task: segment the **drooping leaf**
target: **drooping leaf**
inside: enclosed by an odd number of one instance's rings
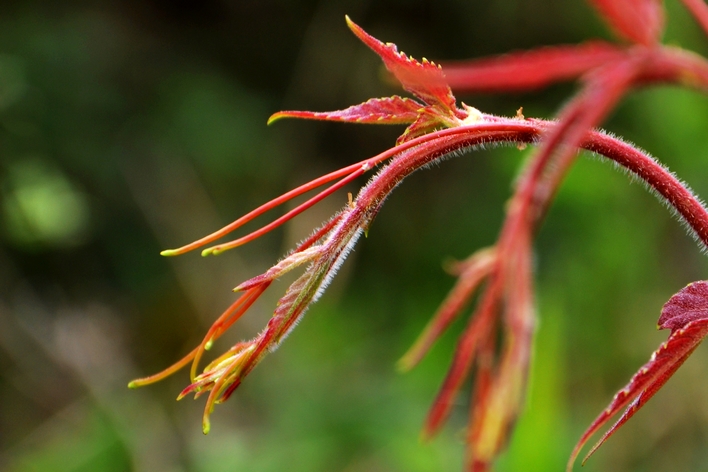
[[[468,465],[468,470],[476,471],[480,470],[484,472],[488,469],[489,464],[481,457],[487,457],[474,445],[480,445],[483,433],[483,425],[479,420],[489,409],[492,401],[491,394],[493,386],[495,365],[494,364],[494,353],[496,342],[495,337],[491,336],[486,339],[479,352],[473,390],[470,403],[469,420],[469,425],[467,429],[467,456],[465,461]]]
[[[342,110],[327,112],[289,111],[282,111],[274,114],[268,119],[268,124],[282,118],[299,118],[332,121],[381,124],[405,124],[412,123],[418,118],[419,112],[424,106],[414,100],[397,96],[372,99],[360,104],[352,106]]]
[[[404,52],[399,52],[396,45],[392,43],[383,43],[367,33],[346,16],[347,24],[357,37],[382,58],[386,67],[402,85],[404,89],[416,96],[427,104],[438,107],[442,110],[452,113],[456,113],[455,99],[440,66],[425,59],[421,62],[409,57]]]
[[[708,282],[702,281],[690,284],[676,294],[664,305],[659,321],[659,328],[673,330],[668,338],[652,355],[649,361],[637,372],[626,386],[616,394],[611,403],[593,422],[581,437],[571,455],[567,469],[571,471],[575,459],[582,448],[592,435],[605,425],[611,418],[623,408],[628,407],[619,419],[602,437],[589,452],[582,463],[599,448],[614,432],[631,418],[668,380],[691,354],[708,333]]]
[[[657,42],[663,29],[664,21],[663,6],[661,0],[589,0],[618,35],[632,42],[649,45]]]
[[[562,109],[559,114],[558,125],[549,130],[529,165],[540,172],[545,171],[544,181],[537,184],[536,192],[540,197],[534,201],[538,211],[544,212],[568,170],[577,156],[576,149],[580,147],[588,131],[599,124],[631,86],[641,71],[641,61],[629,59],[609,63],[586,77],[584,88],[569,102]],[[554,161],[551,166],[548,161]]]
[[[530,226],[524,226],[509,243],[511,251],[505,254],[510,258],[502,261],[507,267],[501,266],[498,270],[504,280],[504,291],[507,295],[503,306],[504,332],[504,341],[498,354],[499,360],[493,371],[491,382],[487,389],[488,398],[480,409],[475,406],[471,420],[470,453],[468,470],[481,471],[491,470],[491,465],[508,442],[514,425],[523,406],[528,378],[532,345],[535,328],[535,311],[533,307],[533,290],[531,273]],[[479,369],[482,373],[487,362],[482,348],[477,356]],[[491,349],[485,354],[490,357],[494,352],[492,342],[486,341]]]
[[[497,316],[497,311],[499,303],[499,296],[502,287],[498,279],[494,279],[490,282],[465,330],[458,341],[450,368],[428,413],[423,430],[424,437],[429,438],[438,432],[448,417],[454,403],[455,398],[462,384],[467,377],[473,365],[476,356],[481,348],[485,345],[493,330]]]
[[[485,387],[487,397],[484,403],[478,406],[474,405],[473,414],[470,420],[470,430],[475,432],[469,438],[470,456],[468,460],[472,467],[467,470],[491,470],[491,465],[509,441],[514,425],[523,406],[527,385],[533,329],[530,329],[526,337],[506,344],[502,349],[502,358],[496,372],[492,373],[491,383]],[[491,380],[483,378],[482,383]]]

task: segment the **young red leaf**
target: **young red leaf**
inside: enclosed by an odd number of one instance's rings
[[[295,118],[378,124],[411,124],[396,142],[400,144],[439,129],[469,124],[481,118],[481,114],[478,110],[463,104],[461,108],[457,108],[455,99],[440,66],[426,60],[419,62],[398,51],[396,46],[391,43],[384,44],[368,34],[347,17],[348,26],[364,43],[380,56],[387,68],[399,81],[405,89],[424,102],[424,105],[414,100],[397,96],[375,99],[342,110],[329,112],[285,111],[276,113],[268,119],[269,124],[281,118]]]
[[[652,355],[649,361],[637,372],[626,386],[617,393],[609,405],[593,422],[585,432],[572,452],[567,468],[571,472],[575,458],[589,438],[623,408],[628,407],[617,422],[606,432],[585,457],[583,463],[620,427],[632,417],[668,380],[691,354],[708,333],[708,282],[702,281],[690,284],[676,294],[664,305],[659,321],[659,329],[672,329],[671,335]]]
[[[648,45],[656,44],[663,29],[663,6],[661,0],[589,0],[596,8],[617,34],[632,42]]]
[[[470,92],[503,92],[533,90],[561,81],[576,79],[591,70],[617,59],[625,53],[622,49],[605,42],[597,41],[579,45],[567,45],[546,47],[528,51],[510,53],[498,56],[444,64],[445,77],[450,87],[455,90]]]
[[[349,27],[356,36],[377,54],[381,57],[386,67],[396,78],[402,84],[403,88],[428,104],[438,107],[443,111],[458,115],[458,118],[465,119],[464,113],[458,110],[455,105],[456,101],[442,71],[441,67],[425,59],[421,62],[409,57],[404,53],[398,51],[396,45],[392,43],[383,43],[367,33],[360,27],[350,20],[347,15],[346,20]]]
[[[484,344],[479,350],[477,361],[477,366],[470,404],[469,417],[469,425],[467,429],[467,445],[466,458],[467,470],[486,472],[489,468],[488,462],[480,458],[479,450],[474,446],[480,444],[483,432],[482,424],[479,420],[489,408],[492,401],[491,396],[494,378],[495,364],[495,352],[496,341],[495,337],[491,336],[486,339]]]
[[[418,118],[419,112],[425,106],[411,99],[394,96],[392,97],[371,99],[363,103],[349,107],[343,110],[328,112],[290,111],[282,111],[274,114],[268,119],[268,124],[282,118],[298,118],[332,121],[381,124],[407,124],[412,123]]]
[[[498,354],[499,364],[495,367],[491,384],[488,388],[489,399],[482,408],[475,408],[470,427],[474,434],[470,443],[469,470],[491,471],[491,465],[508,442],[515,422],[523,406],[528,376],[535,323],[531,269],[530,224],[522,228],[509,242],[503,241],[497,249],[510,251],[503,253],[508,259],[500,259],[499,275],[504,281],[503,325],[504,341]],[[482,360],[483,351],[479,351],[478,360]]]

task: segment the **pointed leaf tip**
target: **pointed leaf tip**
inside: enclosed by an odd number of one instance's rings
[[[395,44],[382,42],[367,33],[346,15],[347,25],[358,38],[381,58],[388,70],[392,73],[405,89],[423,102],[397,96],[371,99],[363,103],[340,110],[325,112],[295,111],[280,111],[270,116],[268,124],[283,118],[293,118],[345,122],[380,124],[406,124],[411,125],[398,140],[397,144],[404,142],[442,127],[449,127],[468,123],[460,120],[474,121],[479,113],[470,118],[470,106],[460,111],[456,106],[455,99],[440,66],[424,58],[421,63],[398,50]]]
[[[285,117],[283,113],[281,112],[276,112],[269,117],[267,121],[267,126],[272,124],[272,123],[281,119]]]
[[[296,111],[283,111],[273,114],[269,122],[284,118],[292,118],[328,121],[347,122],[371,124],[406,124],[413,123],[418,117],[419,113],[425,106],[411,99],[398,96],[382,98],[377,98],[340,110],[324,112]]]
[[[358,31],[362,31],[363,32],[362,28],[357,25],[348,15],[345,15],[345,20],[347,24],[347,25],[350,29],[352,31],[359,36]]]
[[[420,62],[413,58],[409,57],[404,52],[399,52],[396,45],[392,43],[384,43],[370,35],[346,16],[347,24],[353,33],[382,59],[386,67],[402,85],[404,89],[411,93],[429,105],[439,107],[449,113],[455,115],[457,111],[455,104],[455,99],[440,66],[428,60]]]

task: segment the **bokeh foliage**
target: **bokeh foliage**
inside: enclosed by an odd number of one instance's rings
[[[396,42],[407,54],[441,61],[608,36],[587,5],[580,0],[426,1],[163,1],[5,0],[0,9],[0,469],[14,471],[403,471],[460,470],[467,399],[463,398],[447,431],[428,445],[417,442],[420,425],[448,363],[456,332],[449,333],[415,372],[399,376],[392,367],[453,284],[441,266],[495,240],[514,176],[527,151],[496,149],[468,154],[411,177],[391,198],[333,286],[278,351],[257,368],[229,403],[216,411],[210,436],[200,434],[200,402],[172,401],[187,381],[186,373],[149,389],[127,391],[127,380],[159,370],[183,355],[233,297],[231,287],[264,269],[347,200],[345,191],[301,216],[283,230],[233,252],[202,260],[197,253],[167,260],[157,253],[201,236],[309,178],[388,149],[401,129],[288,121],[266,128],[266,117],[279,109],[333,110],[392,92],[376,57],[350,34],[343,21],[345,12],[381,40]],[[706,259],[656,199],[609,165],[589,156],[574,167],[536,242],[539,330],[528,407],[499,470],[561,470],[581,431],[665,336],[654,329],[661,305],[686,282],[708,278]],[[708,354],[701,347],[662,392],[586,466],[586,470],[643,471],[705,470],[708,464]],[[708,99],[695,93],[666,88],[639,91],[627,98],[605,126],[661,159],[700,195],[708,196]],[[486,112],[512,115],[520,105],[527,116],[551,117],[574,87],[569,84],[527,95],[461,97]],[[669,41],[706,53],[708,43],[678,5],[669,0]],[[252,336],[263,325],[287,282],[282,280],[222,343]]]

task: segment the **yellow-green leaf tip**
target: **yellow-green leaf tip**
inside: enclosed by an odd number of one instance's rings
[[[428,430],[424,429],[420,432],[419,437],[419,442],[422,444],[428,443],[431,440],[432,436]]]
[[[278,120],[287,116],[284,112],[278,112],[273,114],[268,118],[267,125],[269,125]]]
[[[405,356],[403,357],[397,361],[396,366],[396,370],[399,372],[404,373],[408,372],[412,369],[413,365],[413,364],[408,357],[409,356]]]
[[[136,381],[132,381],[128,383],[128,388],[133,389],[135,389],[141,386]]]
[[[361,39],[363,39],[362,34],[366,35],[366,33],[355,23],[354,23],[348,15],[345,15],[345,19],[348,27],[355,35]]]
[[[205,435],[209,434],[210,430],[210,423],[208,419],[204,419],[203,422],[203,434]]]
[[[210,350],[213,345],[213,339],[211,339],[205,343],[204,348],[206,351]]]
[[[204,257],[206,257],[210,255],[216,255],[220,252],[215,249],[214,247],[205,249],[201,252],[201,256]]]
[[[172,249],[167,249],[169,250],[164,250],[160,252],[160,255],[163,256],[173,256],[178,255],[178,250]]]

